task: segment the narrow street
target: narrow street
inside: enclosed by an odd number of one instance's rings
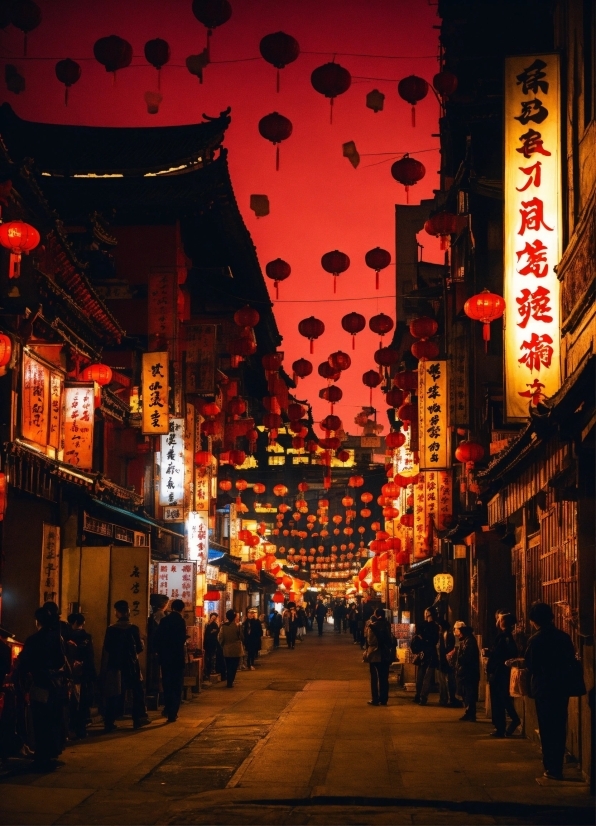
[[[133,733],[130,721],[122,721],[118,733],[104,736],[99,726],[90,729],[88,738],[68,747],[61,756],[65,764],[53,774],[37,775],[13,760],[0,780],[0,824],[344,824],[444,824],[581,824],[594,822],[588,789],[569,766],[565,782],[543,780],[539,748],[520,736],[497,741],[488,737],[492,727],[481,711],[477,725],[459,722],[459,709],[440,708],[433,693],[427,707],[420,707],[391,680],[389,707],[368,707],[368,669],[348,634],[336,637],[329,625],[322,640],[312,633],[292,651],[282,648],[260,659],[256,672],[240,671],[233,691],[220,684],[205,689],[198,699],[183,705],[178,723],[169,725],[153,711],[151,726]]]

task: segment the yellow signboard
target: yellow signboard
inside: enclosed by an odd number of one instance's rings
[[[418,372],[419,437],[419,457],[421,470],[435,470],[448,468],[450,463],[448,416],[449,408],[449,392],[447,378],[447,361],[419,361]]]
[[[21,429],[23,438],[44,447],[48,444],[48,424],[50,416],[49,404],[50,372],[49,368],[27,354],[23,354],[23,361],[22,424]]]
[[[143,354],[142,365],[142,384],[143,410],[142,433],[147,434],[167,434],[169,430],[169,370],[168,353],[164,351]]]
[[[560,387],[560,346],[559,285],[555,270],[561,256],[561,117],[559,56],[555,54],[513,56],[505,60],[505,169],[504,188],[505,210],[504,270],[506,311],[505,338],[506,417],[510,421],[528,419],[530,405],[536,405],[542,397],[551,397]]]

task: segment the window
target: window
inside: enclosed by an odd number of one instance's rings
[[[268,464],[271,465],[277,465],[277,466],[285,464],[285,455],[274,455],[268,457]]]

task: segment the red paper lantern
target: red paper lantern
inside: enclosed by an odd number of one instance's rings
[[[192,10],[194,17],[207,28],[207,52],[209,55],[210,45],[210,39],[214,29],[224,24],[230,19],[232,12],[232,7],[228,0],[193,0],[192,6]]]
[[[326,450],[335,450],[339,448],[341,444],[340,439],[336,437],[327,437],[320,440],[320,446]]]
[[[236,311],[234,315],[234,323],[240,327],[247,328],[254,328],[258,323],[260,319],[260,316],[257,310],[247,305],[246,306]]]
[[[397,373],[394,378],[395,385],[401,390],[405,392],[411,392],[416,390],[418,385],[418,376],[417,371],[404,370]]]
[[[457,215],[445,211],[440,211],[429,218],[424,225],[424,230],[431,236],[440,237],[441,241],[441,249],[447,249],[447,238],[457,231]]]
[[[274,112],[260,119],[258,126],[259,132],[261,136],[270,141],[276,148],[276,170],[279,170],[279,143],[287,139],[291,136],[293,128],[290,120],[277,112]]]
[[[310,353],[314,353],[314,340],[320,337],[325,332],[325,326],[323,322],[313,316],[299,321],[298,328],[299,333],[310,341]]]
[[[279,70],[296,60],[300,53],[299,43],[291,36],[281,31],[264,36],[260,41],[259,48],[262,57],[277,69],[277,90],[279,93],[280,85],[280,79]]]
[[[65,87],[65,105],[68,105],[69,88],[77,82],[81,76],[81,66],[76,62],[67,57],[66,59],[58,61],[55,66],[55,73],[57,78]]]
[[[482,445],[472,440],[467,440],[460,442],[455,451],[455,458],[460,462],[464,463],[472,469],[475,463],[481,461],[484,456],[485,451]]]
[[[228,412],[233,416],[239,416],[243,415],[246,411],[247,407],[246,402],[242,397],[236,396],[230,399],[228,403]]]
[[[216,590],[210,591],[205,592],[204,601],[211,602],[215,602],[221,600],[221,592]]]
[[[157,69],[157,81],[158,91],[161,87],[161,68],[170,61],[170,47],[167,41],[160,38],[156,38],[146,42],[144,48],[144,54],[147,61],[149,63]]]
[[[383,313],[380,313],[370,318],[369,323],[369,327],[371,330],[382,338],[393,329],[394,323],[391,317]]]
[[[133,53],[132,45],[127,41],[115,35],[111,35],[97,40],[94,45],[93,50],[94,56],[97,61],[104,66],[107,72],[112,72],[115,82],[116,75],[116,71],[128,67],[132,61]]]
[[[287,411],[288,413],[288,417],[290,421],[297,421],[301,419],[305,412],[305,408],[300,404],[296,402],[293,402],[288,405]]]
[[[456,75],[445,69],[444,69],[433,77],[433,87],[440,96],[444,97],[448,97],[456,91],[458,84],[458,79]]]
[[[27,56],[27,34],[41,24],[42,16],[41,10],[33,0],[16,0],[9,5],[9,17],[10,21],[13,25],[24,33],[24,56]]]
[[[396,408],[400,407],[404,400],[404,395],[403,391],[398,388],[393,387],[386,394],[385,399],[387,404],[392,407]]]
[[[83,381],[93,381],[101,386],[105,386],[111,383],[113,377],[113,373],[109,365],[99,364],[88,365],[82,372],[81,377]]]
[[[328,415],[319,423],[322,430],[335,432],[340,429],[342,425],[341,419],[335,415]]]
[[[346,92],[350,88],[351,82],[351,76],[349,71],[340,65],[334,62],[330,62],[323,65],[314,70],[311,75],[311,83],[314,89],[321,94],[330,99],[330,123],[332,123],[333,111],[333,104],[335,97]]]
[[[229,451],[229,460],[230,464],[237,466],[243,465],[246,459],[246,455],[244,451],[235,449]]]
[[[387,251],[379,247],[377,247],[365,253],[365,262],[367,266],[375,271],[376,277],[376,289],[379,290],[379,276],[380,270],[385,269],[391,262],[391,254]]]
[[[343,393],[341,389],[338,386],[334,385],[323,389],[319,392],[319,396],[325,400],[331,403],[332,405],[341,400]]]
[[[417,405],[410,402],[404,404],[398,409],[397,414],[398,418],[403,422],[408,424],[415,420],[417,415]]]
[[[283,362],[284,354],[279,352],[275,352],[273,353],[269,353],[264,355],[261,360],[264,369],[268,372],[274,372],[280,369]]]
[[[13,349],[12,340],[7,334],[0,333],[0,368],[6,367],[11,361]]]
[[[262,483],[257,482],[253,485],[253,489],[254,493],[258,495],[262,495],[265,491],[266,490],[266,486]]]
[[[430,317],[426,316],[422,316],[412,320],[409,326],[410,334],[415,338],[430,338],[436,334],[438,330],[438,323]]]
[[[18,278],[20,275],[20,266],[22,254],[27,254],[38,246],[40,242],[40,234],[34,227],[20,220],[0,224],[0,244],[4,247],[10,250],[9,278]]]
[[[276,496],[281,497],[285,496],[288,492],[288,488],[282,484],[278,484],[273,487],[273,492]],[[286,506],[283,512],[287,511],[288,507]],[[281,512],[282,505],[280,505],[279,509]]]
[[[310,375],[313,370],[313,366],[311,362],[305,359],[301,358],[292,363],[292,370],[295,376],[300,378],[304,378]]]
[[[414,524],[414,515],[411,513],[405,513],[400,518],[400,522],[403,526],[408,528],[412,528]]]
[[[373,495],[369,492],[363,492],[360,497],[362,502],[366,504],[370,503],[373,499]]]
[[[212,465],[213,455],[208,451],[198,451],[194,456],[194,462],[196,466],[201,467],[206,467]]]
[[[421,100],[425,98],[428,93],[428,84],[423,78],[413,75],[411,75],[401,80],[398,84],[398,93],[401,98],[411,104],[412,108],[412,125],[414,128],[416,124],[415,115],[415,105]]]
[[[388,367],[395,363],[399,360],[399,353],[395,350],[389,347],[381,347],[375,351],[373,355],[375,362],[381,366]]]
[[[274,603],[280,604],[284,602],[285,598],[283,593],[279,591],[276,591],[273,596],[272,599]]]
[[[399,486],[394,482],[387,482],[382,486],[381,491],[383,496],[392,501],[398,498],[400,494],[401,490]]]
[[[369,370],[364,373],[362,377],[362,381],[364,385],[370,388],[370,404],[372,407],[372,392],[373,388],[377,387],[381,382],[381,378],[376,370]]]
[[[406,153],[404,157],[394,163],[391,168],[391,176],[405,186],[407,203],[409,203],[409,188],[414,185],[425,176],[426,171],[423,164],[410,156]]]
[[[280,258],[277,258],[272,261],[267,263],[265,269],[265,274],[275,282],[275,287],[276,299],[279,299],[278,288],[278,283],[288,278],[291,273],[291,266],[286,262]]]
[[[253,339],[244,336],[231,341],[230,347],[230,355],[238,357],[247,357],[254,354],[257,349],[257,344]]]
[[[329,356],[328,362],[335,372],[348,370],[351,365],[351,359],[348,354],[341,351],[336,351]]]
[[[277,430],[281,427],[282,421],[282,416],[278,413],[274,413],[270,412],[263,415],[263,424],[266,429],[271,430]]]
[[[300,450],[304,448],[305,444],[305,439],[300,436],[296,436],[292,438],[292,447],[296,450]]]
[[[324,270],[328,272],[334,276],[333,287],[334,294],[336,291],[336,281],[338,276],[349,268],[350,264],[350,259],[346,254],[338,250],[334,250],[323,255],[321,259],[321,264]]]
[[[406,440],[404,434],[400,432],[390,432],[385,439],[386,447],[390,449],[395,449],[399,448],[404,445]]]
[[[218,415],[221,411],[220,407],[214,402],[203,402],[199,406],[199,412],[202,416],[207,417],[214,417]]]
[[[434,342],[423,338],[422,340],[415,342],[411,345],[411,352],[413,356],[423,362],[429,359],[435,359],[439,353],[439,346]]]
[[[391,520],[396,519],[399,515],[399,510],[392,506],[385,506],[382,511],[384,518]]]
[[[487,344],[490,339],[490,323],[502,316],[505,310],[505,301],[501,296],[491,293],[488,289],[484,289],[480,294],[473,296],[465,302],[464,307],[465,314],[472,319],[483,323],[483,337],[485,344],[485,352],[487,349]]]
[[[356,312],[352,312],[342,317],[341,323],[343,329],[352,335],[352,349],[355,349],[355,337],[357,333],[362,331],[366,325],[366,320],[364,316]]]
[[[350,458],[351,453],[350,455],[349,451],[345,450],[342,450],[338,452],[337,457],[338,460],[343,463],[347,462]]]
[[[218,485],[221,491],[227,492],[230,491],[232,487],[232,483],[231,481],[226,479],[223,479],[219,481]]]
[[[351,487],[360,487],[364,484],[364,480],[363,476],[359,475],[349,476],[348,485]]]

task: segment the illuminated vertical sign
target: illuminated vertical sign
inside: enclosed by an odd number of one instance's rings
[[[183,508],[184,504],[184,418],[171,418],[169,424],[169,432],[161,437],[161,459],[159,497],[159,504],[171,508],[176,507]]]
[[[49,430],[49,438],[48,442],[50,446],[56,449],[60,449],[62,437],[62,415],[63,393],[64,381],[62,375],[55,372],[51,372],[50,379],[50,391]]]
[[[196,562],[197,568],[197,574],[205,574],[208,555],[208,511],[189,511],[186,523],[186,533],[188,557],[191,561]]]
[[[414,500],[414,554],[417,559],[431,554],[431,542],[433,525],[437,530],[444,530],[450,522],[452,517],[452,482],[451,471],[439,470],[421,471],[413,490]]]
[[[504,271],[506,312],[505,337],[506,418],[511,421],[529,418],[529,405],[536,404],[543,396],[550,397],[560,388],[560,346],[559,283],[554,269],[561,257],[561,234],[560,81],[559,56],[555,54],[510,57],[505,60],[505,169],[504,190],[505,208]]]
[[[21,431],[23,438],[42,446],[48,446],[49,397],[50,370],[35,359],[24,353],[23,358],[23,379]]]
[[[448,468],[450,464],[448,414],[450,401],[447,378],[447,361],[419,361],[418,372],[419,446],[420,470],[435,470]]]
[[[186,403],[186,416],[184,436],[184,503],[185,507],[191,509],[194,495],[194,487],[195,467],[194,463],[195,447],[195,408],[193,404]]]
[[[66,387],[64,393],[64,462],[81,469],[91,470],[93,466],[94,395],[94,383],[78,384]]]
[[[164,351],[159,352],[144,353],[142,360],[142,386],[143,406],[142,433],[156,435],[169,433],[169,390],[168,353]]]

